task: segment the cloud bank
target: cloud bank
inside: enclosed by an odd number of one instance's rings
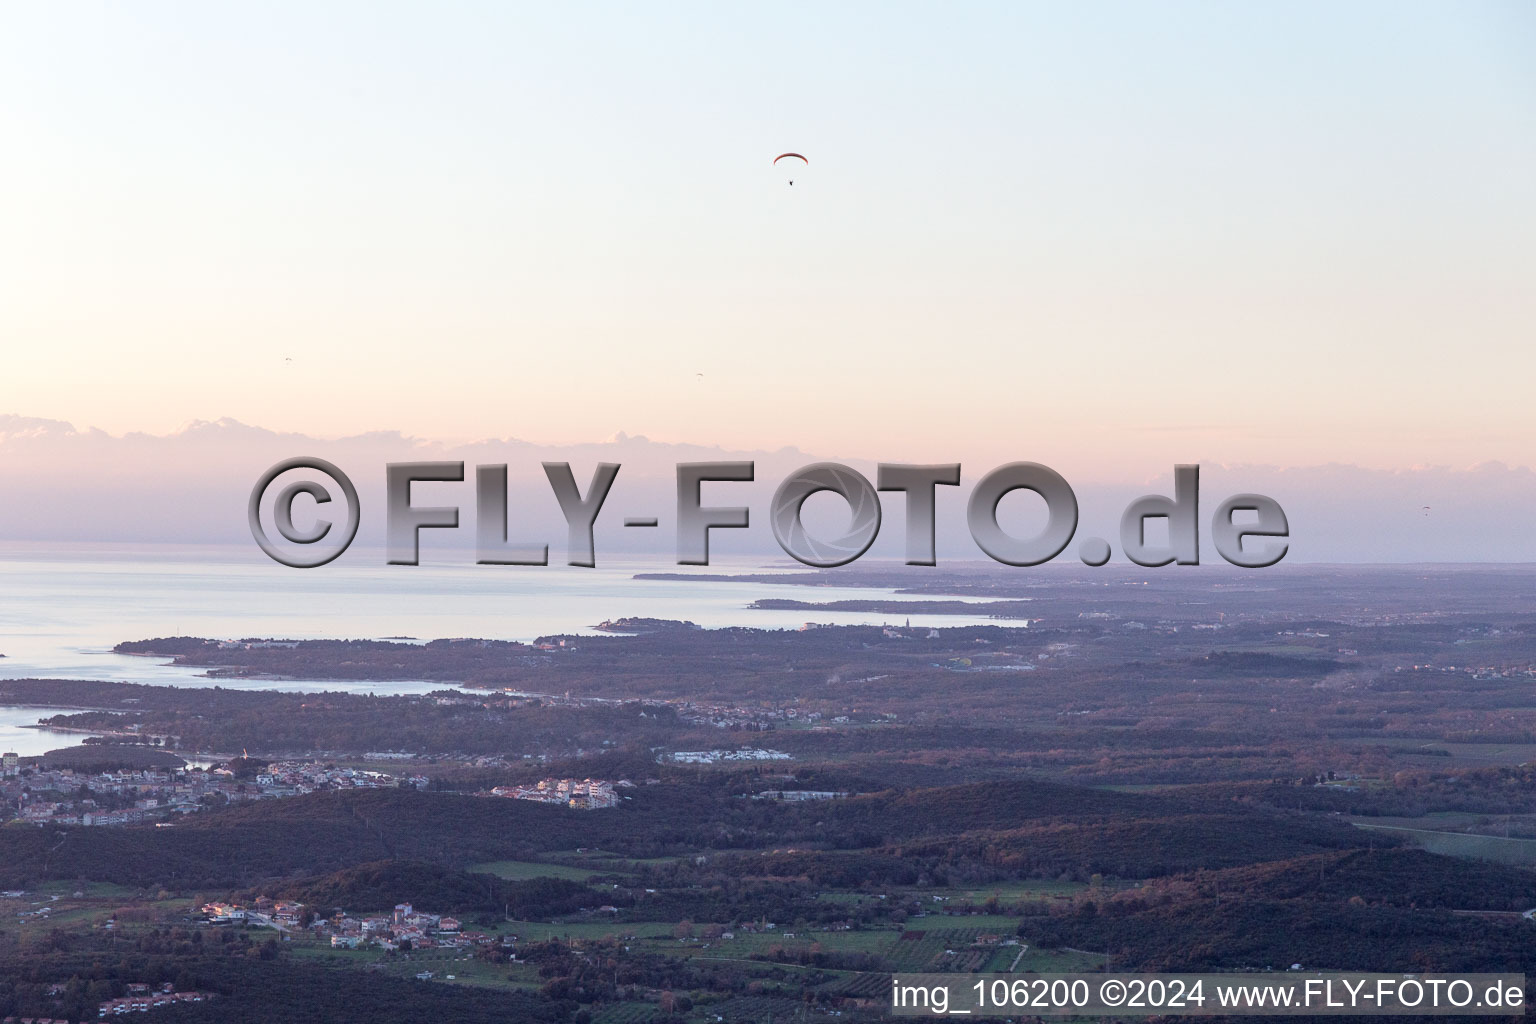
[[[654,554],[670,561],[674,548],[675,466],[678,462],[752,460],[758,469],[753,484],[707,484],[705,504],[750,506],[752,529],[714,532],[711,551],[719,555],[777,555],[765,512],[774,488],[792,471],[813,461],[843,461],[874,478],[874,460],[783,449],[767,452],[657,442],[621,434],[606,442],[551,447],[505,438],[455,446],[387,431],[330,439],[272,431],[228,419],[195,422],[173,433],[115,435],[54,420],[0,414],[0,541],[76,542],[252,544],[244,513],[252,484],[269,465],[293,455],[316,455],[340,466],[356,481],[364,513],[355,558],[382,544],[384,465],[389,462],[451,459],[469,464],[507,463],[514,534],[550,545],[552,562],[564,561],[565,526],[540,464],[546,461],[569,462],[583,489],[600,460],[623,465],[598,522],[597,552]],[[1425,467],[1388,471],[1338,464],[1297,467],[1202,464],[1202,533],[1218,502],[1234,492],[1260,492],[1282,503],[1293,529],[1290,562],[1536,562],[1536,471],[1488,463],[1469,467]],[[1172,465],[1158,478],[1112,482],[1075,481],[1067,467],[1057,467],[1075,486],[1081,511],[1078,537],[1101,536],[1116,542],[1120,510],[1141,493],[1172,493]],[[462,510],[459,537],[437,530],[423,540],[424,558],[468,562],[474,519],[473,483],[418,485],[417,504],[458,504]],[[964,502],[972,484],[994,465],[966,461],[960,488],[939,488],[938,524],[940,560],[982,558],[964,528]],[[900,558],[902,495],[885,495],[885,528],[868,558]],[[1002,521],[1022,533],[1040,518],[1024,494],[1004,501]],[[840,515],[834,497],[808,510],[811,523],[832,523]],[[660,520],[659,530],[624,529],[624,516],[654,516]],[[1202,560],[1218,559],[1202,536]],[[1061,558],[1074,558],[1075,543]]]

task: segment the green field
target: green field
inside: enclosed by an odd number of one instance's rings
[[[605,872],[560,864],[526,861],[504,860],[473,865],[467,869],[473,873],[490,874],[504,879],[517,881],[543,877],[550,877],[580,881],[585,881],[593,877],[612,872]]]
[[[1090,887],[1084,883],[1039,879],[1026,879],[1017,881],[1002,881],[974,887],[954,888],[935,888],[910,891],[910,895],[920,899],[937,895],[956,900],[980,903],[993,896],[1003,901],[1042,900],[1072,896],[1085,891]]]
[[[1357,827],[1381,831],[1407,839],[1428,852],[1444,855],[1484,860],[1513,865],[1536,865],[1536,840],[1510,838],[1385,825],[1355,823]]]
[[[1102,954],[1090,952],[1029,947],[1019,960],[1015,971],[1046,973],[1055,972],[1068,973],[1104,970],[1105,958]],[[1016,955],[1019,949],[1015,948],[1011,951]]]
[[[949,915],[942,913],[931,913],[927,916],[909,918],[906,929],[955,929],[987,933],[1000,934],[1006,937],[1012,936],[1019,925],[1018,918],[1006,915],[992,914]]]
[[[1514,767],[1536,759],[1536,744],[1516,743],[1478,743],[1435,741],[1426,742],[1416,738],[1410,739],[1387,737],[1382,740],[1386,745],[1412,753],[1431,753],[1442,752],[1450,757],[1444,758],[1442,754],[1437,760],[1446,761],[1462,766],[1481,766],[1494,765]]]
[[[788,951],[807,951],[818,944],[825,950],[884,954],[900,934],[893,929],[839,932],[786,929],[755,933],[736,932],[731,939],[706,940],[698,938],[681,943],[672,938],[669,930],[663,939],[654,940],[654,944],[660,952],[674,952],[684,955],[717,956],[729,958],[749,958],[754,955],[764,954],[776,946]]]
[[[1351,823],[1365,827],[1396,827],[1434,831],[1456,831],[1475,826],[1487,820],[1487,815],[1471,812],[1451,812],[1433,812],[1420,816],[1407,817],[1389,816],[1351,817]]]
[[[512,921],[498,923],[495,930],[503,934],[515,934],[521,942],[568,938],[575,939],[592,939],[633,935],[643,938],[662,936],[670,938],[675,924],[671,922],[618,922],[610,920],[601,921],[565,922],[548,923],[544,922]]]
[[[658,1010],[654,1003],[634,1002],[618,1002],[605,1005],[594,1014],[593,1024],[642,1024],[651,1020]]]

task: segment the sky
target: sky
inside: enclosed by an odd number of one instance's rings
[[[0,6],[0,412],[125,432],[172,433],[191,421],[224,419],[327,438],[387,429],[450,443],[513,437],[547,445],[599,441],[622,431],[663,441],[904,461],[1034,458],[1082,479],[1145,479],[1186,461],[1294,467],[1536,466],[1536,7],[1522,3],[668,4],[571,6],[499,3],[62,3]],[[771,158],[789,149],[811,161],[791,173]]]

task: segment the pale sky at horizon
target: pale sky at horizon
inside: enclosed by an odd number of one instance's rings
[[[0,340],[0,411],[154,434],[221,417],[327,437],[385,428],[443,440],[512,436],[538,442],[597,441],[622,431],[663,440],[912,460],[1020,456],[1114,472],[1187,461],[1378,466],[1536,464],[1536,7],[1518,3],[954,5],[819,4],[591,6],[350,4],[58,4],[0,7]],[[771,157],[787,149],[810,157],[790,188]]]

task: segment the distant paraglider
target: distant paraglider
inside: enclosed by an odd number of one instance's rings
[[[778,155],[772,163],[776,166],[779,161],[788,158],[798,159],[808,166],[808,159],[801,154],[790,152]],[[795,182],[791,178],[788,183],[792,187]]]

